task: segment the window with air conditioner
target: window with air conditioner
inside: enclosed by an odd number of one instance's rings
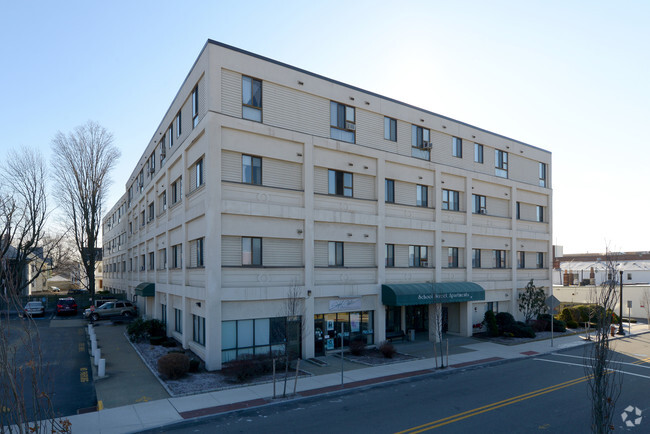
[[[473,194],[472,196],[473,202],[472,200],[473,206],[472,212],[476,214],[487,214],[486,203],[486,196]]]
[[[430,151],[431,147],[430,136],[430,130],[420,127],[421,126],[412,125],[412,145],[411,152],[413,157],[428,160],[430,159]]]
[[[351,143],[355,143],[355,133],[356,129],[355,114],[355,108],[332,101],[330,103],[330,138]]]

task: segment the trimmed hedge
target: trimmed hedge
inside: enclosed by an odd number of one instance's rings
[[[484,322],[487,328],[489,336],[495,337],[499,335],[499,331],[495,315],[492,310],[487,310],[484,317]]]
[[[157,364],[158,372],[162,375],[172,380],[180,378],[188,373],[190,368],[190,360],[188,356],[184,354],[176,352],[171,352],[164,355],[159,358]]]

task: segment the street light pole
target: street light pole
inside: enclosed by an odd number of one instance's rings
[[[619,270],[620,276],[620,292],[619,313],[619,329],[617,333],[617,335],[625,335],[625,333],[623,329],[622,308],[623,310],[623,270]]]

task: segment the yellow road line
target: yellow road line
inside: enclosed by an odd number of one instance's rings
[[[412,434],[420,433],[429,430],[474,416],[522,401],[581,383],[588,380],[590,376],[583,377],[571,380],[541,389],[493,403],[438,420],[395,433],[396,434],[403,434],[407,433]]]

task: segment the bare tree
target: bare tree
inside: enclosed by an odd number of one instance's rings
[[[614,358],[615,354],[611,347],[610,336],[610,328],[612,324],[612,311],[616,304],[618,296],[618,277],[616,271],[616,265],[609,251],[606,255],[606,267],[609,278],[595,291],[594,295],[597,306],[597,312],[595,318],[597,324],[593,339],[593,344],[585,348],[585,369],[588,380],[588,389],[592,405],[591,417],[592,423],[592,432],[599,433],[605,433],[613,429],[612,423],[616,402],[621,393],[622,377],[611,367],[615,362]]]
[[[641,302],[643,305],[644,309],[646,313],[647,322],[647,326],[650,330],[650,291],[647,287],[642,294]]]
[[[77,248],[81,257],[82,266],[87,282],[87,287],[92,298],[95,293],[95,284],[96,252],[103,208],[110,184],[110,173],[117,163],[120,156],[119,150],[114,146],[112,134],[96,122],[88,121],[85,125],[79,126],[72,132],[66,135],[58,131],[52,142],[54,157],[55,178],[57,183],[56,196],[64,214],[71,227]]]
[[[433,318],[435,327],[434,334],[436,340],[439,344],[440,350],[440,368],[444,368],[444,358],[442,338],[443,338],[443,318],[442,303],[435,303],[433,307]],[[435,347],[435,341],[434,344]]]
[[[0,414],[0,432],[64,432],[70,428],[67,422],[56,419],[50,398],[50,386],[46,375],[47,365],[43,363],[38,330],[31,318],[19,322],[15,321],[15,313],[22,311],[22,293],[50,265],[46,258],[59,241],[58,237],[48,237],[45,231],[48,214],[45,180],[46,176],[45,165],[39,154],[35,150],[24,149],[19,152],[10,152],[5,164],[0,169],[0,366],[0,400],[2,407]],[[29,266],[32,272],[27,272]]]
[[[299,345],[294,345],[295,342],[300,342],[305,329],[304,300],[302,290],[296,285],[292,285],[288,291],[284,306],[284,314],[286,318],[286,336],[284,356],[285,372],[284,380],[283,397],[286,397],[286,392],[287,382],[289,378],[289,369],[291,361],[300,357],[299,349]]]

